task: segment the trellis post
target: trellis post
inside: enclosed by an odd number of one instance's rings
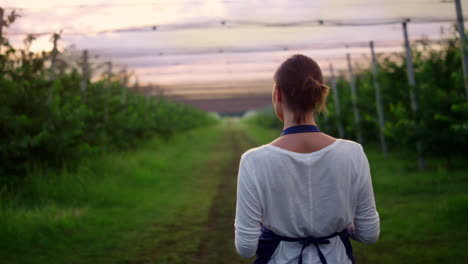
[[[53,89],[53,82],[55,79],[55,73],[56,61],[58,52],[57,43],[60,36],[58,33],[54,33],[52,38],[53,42],[53,47],[51,55],[51,63],[50,67],[49,80],[52,81],[51,87],[49,89],[48,95],[47,102],[50,103],[52,99]]]
[[[410,89],[409,90],[411,102],[411,107],[416,125],[418,132],[419,130],[419,108],[416,96],[416,83],[414,73],[414,68],[412,58],[412,53],[409,41],[407,30],[407,23],[410,20],[406,20],[402,23],[403,29],[404,38],[404,42],[406,53],[406,59],[408,79]],[[425,166],[425,161],[423,155],[423,144],[421,139],[418,139],[416,143],[417,150],[418,154],[419,168],[424,170]]]
[[[1,51],[3,43],[3,33],[2,28],[3,30],[4,13],[4,9],[0,7],[0,41],[1,39],[0,44],[0,54],[1,52]]]
[[[467,44],[466,37],[464,29],[464,19],[462,10],[461,1],[459,0],[454,0],[455,4],[457,19],[459,35],[460,35],[460,48],[462,57],[463,73],[464,79],[465,95],[467,102],[468,100],[468,57],[466,48]]]
[[[82,71],[82,78],[80,84],[80,89],[83,93],[86,91],[89,78],[88,65],[88,51],[86,50],[84,50],[82,56],[82,61],[81,65]]]
[[[147,106],[150,102],[150,100],[151,86],[150,88],[151,84],[148,84],[145,88],[146,104]]]
[[[333,65],[331,63],[329,66],[330,71],[331,83],[331,84],[333,96],[334,101],[335,111],[337,118],[337,123],[338,133],[340,138],[344,138],[344,131],[342,123],[341,111],[341,107],[339,101],[339,95],[336,82]]]
[[[106,104],[105,111],[104,120],[106,123],[109,119],[109,102],[111,99],[111,86],[112,68],[112,62],[108,61],[107,63],[106,61],[107,69],[107,79],[105,87],[106,91],[106,99],[105,97]]]
[[[373,41],[370,41],[371,56],[372,64],[373,81],[375,92],[376,101],[376,105],[378,117],[379,129],[380,135],[380,139],[381,147],[385,157],[387,156],[388,152],[388,150],[385,138],[384,131],[385,125],[383,107],[381,95],[380,85],[378,79],[378,66],[375,53],[374,50],[374,45]]]
[[[121,100],[122,104],[126,104],[127,91],[127,87],[128,79],[126,67],[125,66],[122,72],[123,76],[122,85],[122,89]]]
[[[350,81],[351,89],[351,99],[353,108],[355,123],[356,124],[357,138],[358,143],[363,144],[363,140],[362,133],[360,125],[360,116],[358,107],[357,102],[357,94],[356,89],[355,78],[353,72],[350,54],[348,52],[346,55],[348,67]]]

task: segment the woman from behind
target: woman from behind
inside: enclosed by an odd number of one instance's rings
[[[352,141],[337,139],[320,132],[314,119],[314,113],[324,110],[329,88],[323,84],[322,73],[317,63],[309,57],[302,55],[294,55],[281,64],[274,76],[275,83],[272,95],[272,99],[276,114],[284,124],[284,129],[280,137],[268,144],[249,150],[242,155],[239,168],[235,228],[235,245],[238,253],[242,256],[248,258],[256,254],[255,264],[318,263],[355,263],[349,238],[368,244],[377,242],[380,231],[380,223],[374,197],[368,160],[361,145]]]

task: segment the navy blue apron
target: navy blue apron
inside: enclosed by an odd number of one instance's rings
[[[351,262],[355,264],[355,259],[352,251],[352,247],[349,239],[349,235],[347,229],[340,232],[337,232],[327,236],[317,238],[313,237],[297,238],[293,238],[281,236],[276,234],[272,231],[263,226],[262,225],[261,234],[256,253],[256,259],[253,264],[267,264],[276,250],[276,249],[281,241],[295,242],[299,242],[302,246],[299,257],[299,264],[303,263],[302,257],[303,251],[306,247],[312,244],[316,247],[318,254],[322,264],[328,264],[323,254],[320,249],[319,244],[328,244],[330,243],[329,239],[334,237],[339,236],[341,240],[345,247],[347,255]]]
[[[256,254],[257,256],[253,264],[267,264],[276,250],[281,241],[295,242],[299,242],[302,246],[299,257],[299,264],[303,263],[302,257],[304,249],[308,246],[312,244],[316,247],[318,254],[322,264],[328,264],[319,246],[321,244],[328,244],[330,243],[329,239],[334,237],[339,236],[345,247],[347,255],[353,264],[356,262],[352,251],[352,247],[349,239],[349,235],[347,229],[340,232],[336,232],[328,236],[316,238],[315,237],[295,238],[285,237],[276,234],[262,225],[261,233]],[[297,125],[286,129],[282,132],[281,136],[289,134],[311,132],[320,132],[319,127],[312,125]]]

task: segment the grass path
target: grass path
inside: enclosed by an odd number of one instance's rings
[[[234,242],[233,221],[235,217],[235,204],[237,177],[240,156],[245,150],[254,146],[254,142],[248,138],[246,134],[238,128],[234,127],[227,132],[228,137],[225,142],[232,157],[225,165],[221,173],[222,179],[219,186],[211,208],[203,239],[197,257],[193,263],[197,263],[201,264],[208,263],[253,263],[251,261],[240,258],[235,251],[234,246]]]
[[[418,171],[413,169],[412,159],[404,159],[397,153],[392,153],[386,160],[374,146],[365,146],[365,150],[370,162],[377,205],[381,219],[381,236],[378,243],[371,246],[353,242],[358,263],[412,263],[468,263],[467,245],[468,195],[466,191],[468,186],[468,179],[465,167],[449,170],[432,162],[437,170]],[[206,211],[207,218],[196,226],[192,220],[174,230],[174,234],[187,232],[183,238],[169,243],[170,247],[154,248],[152,252],[164,252],[144,263],[193,263],[197,264],[210,263],[252,263],[252,260],[245,260],[236,255],[233,243],[233,224],[235,209],[236,178],[240,154],[249,148],[269,142],[279,134],[275,131],[253,127],[248,127],[231,123],[226,129],[223,137],[204,171],[218,180],[216,191],[212,195],[210,209]],[[186,254],[182,251],[184,243],[197,243],[196,249]],[[167,261],[167,254],[172,256],[171,261]]]
[[[140,264],[153,263],[224,263],[249,263],[253,261],[240,258],[235,251],[233,227],[235,212],[235,205],[237,174],[240,155],[254,144],[240,128],[234,124],[230,123],[214,152],[208,153],[211,158],[204,166],[203,173],[208,175],[212,179],[218,179],[212,196],[210,208],[207,212],[207,218],[201,221],[185,217],[187,211],[181,211],[177,222],[173,223],[163,231],[171,234],[163,244],[156,243],[141,254],[140,257],[130,263]],[[188,244],[197,245],[196,250],[190,252],[186,251]],[[199,192],[209,191],[202,183]]]
[[[468,219],[468,175],[465,167],[449,170],[438,164],[437,160],[431,161],[436,170],[419,171],[415,169],[411,158],[404,159],[398,152],[393,153],[386,159],[382,156],[377,147],[365,145],[365,150],[370,162],[377,205],[381,219],[381,235],[378,244],[368,246],[352,241],[358,262],[363,264],[370,263],[406,263],[410,264],[447,263],[468,263],[467,242],[468,231],[466,223]],[[207,168],[214,177],[219,177],[220,181],[205,223],[201,229],[198,248],[188,261],[174,262],[167,263],[252,263],[252,260],[244,260],[237,256],[233,244],[233,223],[235,208],[236,179],[239,157],[246,149],[269,142],[277,136],[279,132],[260,128],[230,124],[219,147],[225,156],[217,171]],[[151,263],[164,263],[161,259],[153,259]],[[181,255],[174,246],[171,253]],[[195,235],[192,229],[191,234]]]
[[[238,163],[241,154],[249,148],[269,142],[278,135],[278,131],[246,126],[230,121],[220,126],[183,133],[166,142],[155,140],[137,150],[100,157],[83,164],[79,171],[48,174],[37,172],[31,174],[23,189],[13,195],[0,191],[0,263],[115,264],[252,263],[237,256],[234,246],[234,220]],[[357,259],[361,264],[372,263],[468,263],[467,223],[468,217],[468,175],[465,167],[449,170],[434,163],[437,169],[422,172],[412,169],[411,160],[393,152],[386,160],[373,146],[364,146],[370,162],[377,205],[381,218],[381,236],[377,245],[367,246],[354,243]]]
[[[198,250],[209,212],[220,178],[215,175],[222,169],[222,165],[233,157],[221,148],[219,143],[224,141],[226,127],[219,126],[182,133],[165,142],[156,139],[136,150],[123,153],[112,153],[83,163],[78,171],[44,172],[32,172],[21,189],[14,193],[0,192],[0,263],[75,263],[79,264],[134,263],[190,263],[193,255]],[[154,248],[165,249],[155,252],[150,250]]]

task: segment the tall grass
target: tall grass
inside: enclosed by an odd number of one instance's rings
[[[65,169],[58,173],[37,170],[28,175],[23,189],[13,194],[5,190],[0,193],[0,263],[128,263],[135,260],[145,263],[191,263],[199,248],[207,225],[209,211],[226,162],[239,158],[228,150],[229,143],[223,137],[224,131],[233,127],[212,127],[181,134],[163,144],[156,138],[138,150],[116,153],[83,162],[77,172],[70,172]],[[358,263],[465,263],[468,259],[467,246],[468,229],[466,223],[468,219],[468,172],[463,159],[455,160],[452,169],[448,169],[443,161],[429,160],[432,169],[424,171],[416,170],[413,160],[394,150],[387,159],[383,157],[376,146],[364,145],[370,162],[377,205],[381,218],[381,237],[377,244],[368,246],[353,242]],[[279,131],[248,125],[241,123],[241,127],[259,144],[266,144],[279,135]]]
[[[355,249],[355,254],[359,263],[468,263],[468,240],[468,224],[468,169],[466,165],[466,160],[461,157],[454,159],[453,165],[448,169],[444,160],[429,157],[428,161],[430,168],[424,171],[417,170],[413,159],[396,150],[390,153],[389,158],[384,158],[376,145],[364,145],[370,164],[376,201],[381,220],[381,235],[377,244],[370,246],[352,242]],[[279,135],[280,130],[273,130],[244,124],[247,131],[259,144],[265,144],[271,141]]]
[[[144,249],[150,239],[153,244],[171,235],[163,232],[164,226],[178,221],[180,216],[202,219],[207,213],[217,179],[207,179],[200,169],[211,157],[212,150],[218,143],[222,134],[222,127],[201,129],[176,136],[167,142],[162,144],[156,137],[139,150],[116,153],[85,161],[81,165],[77,171],[71,172],[65,169],[58,173],[37,170],[30,173],[21,189],[13,193],[3,190],[0,194],[0,258],[2,263],[114,263],[133,257]],[[206,192],[199,192],[202,182],[206,188]]]

